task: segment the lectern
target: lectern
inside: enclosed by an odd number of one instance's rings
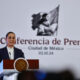
[[[3,60],[3,72],[0,74],[0,80],[3,78],[1,78],[3,75],[7,76],[8,74],[8,76],[14,73],[19,73],[17,72],[19,71],[15,70],[14,65],[15,60]],[[28,70],[32,70],[39,69],[39,60],[37,59],[29,59],[25,60],[27,61],[29,65]]]

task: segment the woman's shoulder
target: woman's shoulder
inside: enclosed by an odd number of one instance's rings
[[[18,51],[22,51],[22,50],[16,47],[13,48]]]
[[[4,48],[0,48],[0,51],[6,49],[6,47],[2,47]]]

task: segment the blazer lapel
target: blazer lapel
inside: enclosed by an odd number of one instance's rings
[[[8,54],[7,47],[5,47],[4,50],[5,57],[8,59],[10,59]]]
[[[17,55],[16,51],[16,48],[14,46],[14,61],[17,57],[16,53]]]

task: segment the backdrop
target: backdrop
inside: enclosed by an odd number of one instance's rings
[[[15,46],[21,49],[25,54],[26,59],[39,59],[40,69],[50,70],[57,71],[65,69],[69,69],[73,71],[73,72],[77,78],[80,78],[80,67],[79,63],[80,59],[80,36],[79,38],[80,30],[80,8],[79,10],[80,4],[80,0],[0,0],[0,48],[1,48],[7,45],[5,43],[5,36],[7,32],[12,31],[16,34],[16,44]],[[47,14],[48,20],[43,20],[43,16],[44,17],[46,16],[43,14]],[[39,23],[37,24],[38,19],[43,21],[43,23]],[[48,23],[50,24],[46,25],[46,21],[50,22]],[[52,21],[52,25],[50,21],[50,19]]]

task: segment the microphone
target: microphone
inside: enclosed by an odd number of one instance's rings
[[[11,55],[10,51],[9,54],[10,55]]]
[[[9,52],[9,56],[11,59],[11,52]]]

